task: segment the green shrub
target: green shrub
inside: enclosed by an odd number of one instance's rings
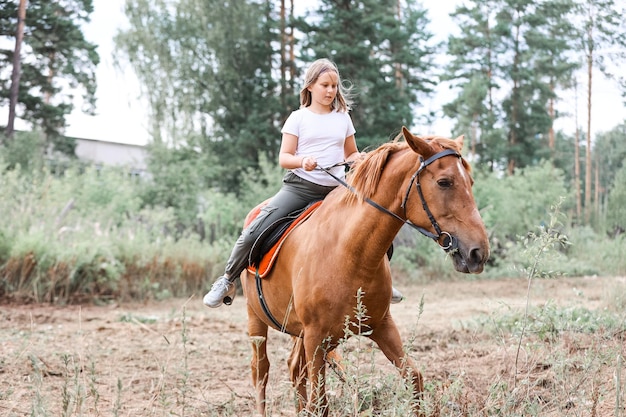
[[[623,319],[621,312],[606,310],[591,310],[583,306],[560,306],[551,301],[546,304],[531,308],[528,315],[525,332],[542,340],[553,340],[559,337],[562,333],[567,332],[586,334],[592,334],[600,332],[607,335],[611,335],[626,331],[626,324]],[[491,316],[482,316],[476,319],[475,325],[493,334],[500,334],[504,333],[518,336],[523,332],[524,316],[522,311],[500,311]]]
[[[564,176],[562,171],[553,167],[548,161],[539,165],[518,170],[515,175],[503,176],[499,173],[477,173],[474,189],[475,198],[486,226],[497,246],[508,241],[513,241],[548,221],[550,207],[562,198],[566,198],[562,206],[562,212],[567,212],[571,207],[573,200],[571,193],[565,188]]]
[[[45,140],[42,134],[38,132],[15,132],[13,138],[9,140],[5,136],[4,140],[6,144],[2,151],[3,155],[3,161],[6,166],[6,169],[19,171],[25,173],[37,172],[43,167],[44,161],[43,154],[44,156]]]
[[[609,192],[607,206],[607,222],[611,233],[619,233],[624,234],[626,231],[626,160],[622,162],[622,166],[616,174],[613,186]]]

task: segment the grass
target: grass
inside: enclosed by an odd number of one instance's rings
[[[8,416],[254,416],[255,402],[249,374],[250,343],[245,334],[245,307],[235,312],[206,312],[195,302],[179,300],[174,304],[158,305],[151,310],[138,306],[129,310],[123,307],[107,312],[111,308],[31,310],[31,315],[2,328],[0,335],[3,346],[1,355],[0,414]],[[614,299],[608,290],[597,308],[574,314],[580,307],[574,304],[550,302],[531,306],[516,368],[515,359],[525,309],[509,307],[505,312],[496,310],[489,316],[480,316],[447,333],[431,334],[420,328],[420,311],[414,324],[403,323],[407,350],[422,368],[426,383],[425,407],[429,416],[624,416],[623,313],[614,308]],[[329,371],[327,388],[332,416],[406,416],[411,402],[411,392],[394,368],[367,338],[355,337],[341,342],[344,375]],[[272,331],[268,345],[272,368],[268,390],[269,416],[293,415],[295,397],[289,382],[285,363],[290,347],[289,338]],[[367,332],[367,311],[360,308],[360,326],[351,326],[346,330]],[[431,350],[428,341],[438,337],[443,341]]]

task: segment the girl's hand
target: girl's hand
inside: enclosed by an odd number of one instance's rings
[[[366,152],[355,152],[348,157],[347,162],[358,162],[364,159],[366,155]]]
[[[306,156],[302,159],[301,166],[302,168],[307,171],[311,171],[315,169],[317,166],[317,162],[315,158],[310,156]]]

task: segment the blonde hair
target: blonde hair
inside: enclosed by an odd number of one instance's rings
[[[331,105],[331,110],[336,110],[342,112],[347,112],[350,110],[352,102],[350,94],[352,86],[347,86],[343,84],[337,66],[330,60],[323,58],[315,61],[310,65],[305,74],[304,84],[300,92],[300,103],[301,107],[307,107],[311,105],[312,101],[311,92],[307,89],[315,83],[322,74],[332,71],[336,73],[338,78],[338,87],[336,96]]]

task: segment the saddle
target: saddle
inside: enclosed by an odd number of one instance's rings
[[[249,262],[248,271],[254,274],[258,274],[261,278],[265,277],[272,267],[278,254],[280,248],[286,238],[296,226],[307,219],[321,204],[323,200],[319,200],[309,204],[305,208],[295,211],[271,224],[265,229],[261,233],[255,241],[249,255]],[[256,206],[247,216],[244,222],[244,228],[248,226],[258,215],[263,207],[268,204],[269,199]]]

